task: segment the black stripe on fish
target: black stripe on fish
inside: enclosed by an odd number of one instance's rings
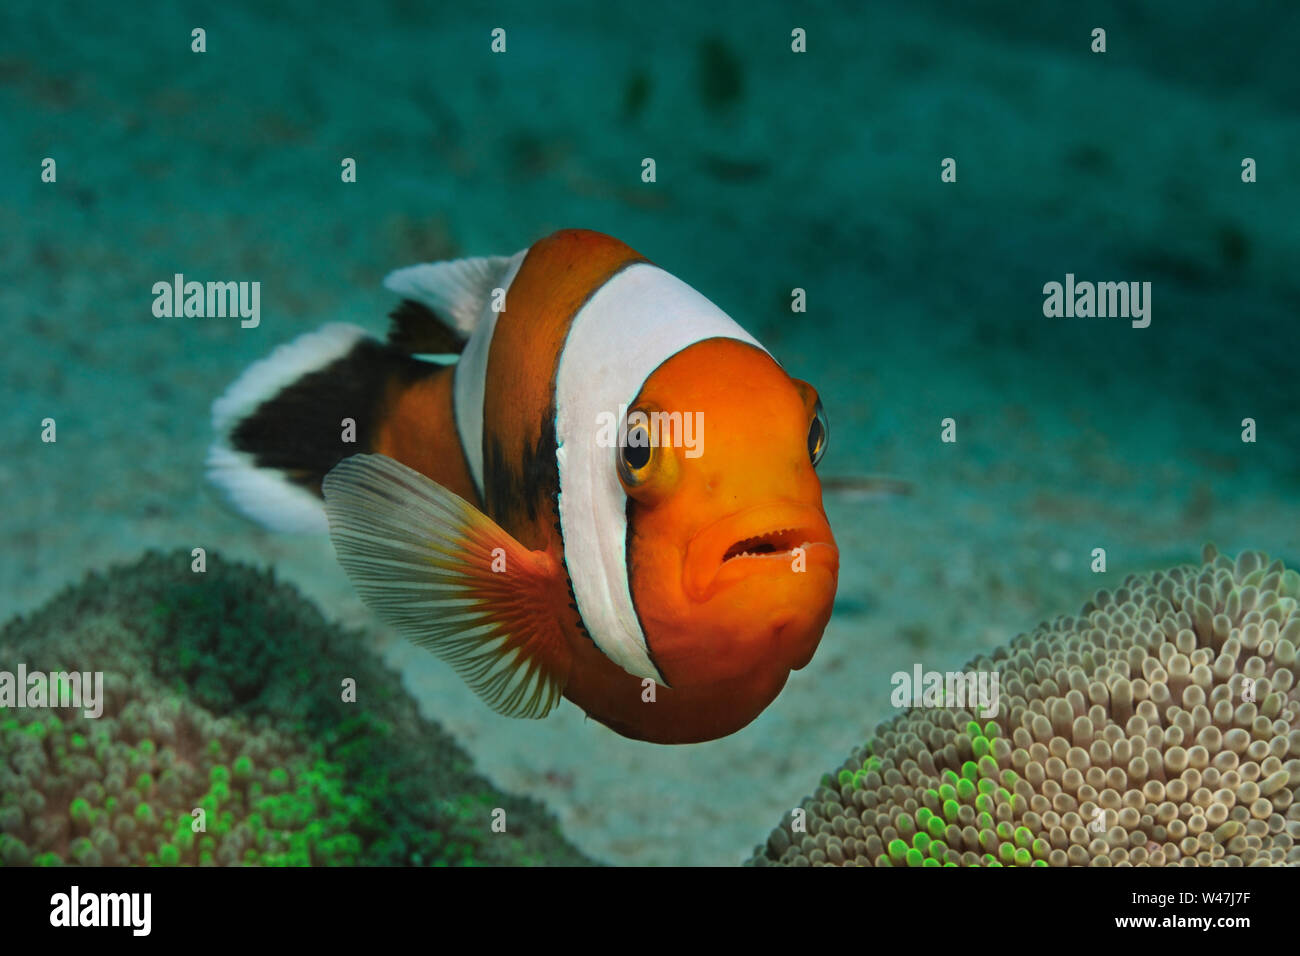
[[[440,368],[406,356],[393,347],[364,338],[342,357],[295,380],[259,406],[233,428],[228,441],[235,450],[251,454],[257,467],[281,470],[289,480],[318,494],[323,478],[341,459],[372,449],[385,399],[393,383],[403,388],[435,372]],[[355,443],[343,442],[343,419],[355,421]]]
[[[402,301],[390,314],[390,329],[387,340],[390,345],[406,354],[458,354],[462,352],[468,340],[463,334],[437,315],[434,311],[424,304],[408,299]]]

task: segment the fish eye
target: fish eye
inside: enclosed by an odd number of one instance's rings
[[[626,442],[618,450],[617,462],[619,476],[625,485],[632,487],[638,486],[646,479],[653,452],[648,431],[642,424],[628,428]]]
[[[828,419],[819,398],[815,407],[814,417],[810,425],[807,441],[808,451],[812,465],[816,467],[825,453],[829,438],[829,428]]]

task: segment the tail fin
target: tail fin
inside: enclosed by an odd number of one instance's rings
[[[371,338],[360,327],[334,323],[295,339],[249,367],[211,407],[216,438],[207,457],[208,477],[240,512],[275,530],[307,533],[328,531],[321,495],[322,478],[341,460],[355,454],[386,450],[379,448],[384,418],[395,397],[417,383],[451,372],[449,368],[416,360],[397,347]],[[355,423],[354,437],[345,435],[345,418]]]

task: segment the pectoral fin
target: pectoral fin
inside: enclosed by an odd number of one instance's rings
[[[572,660],[556,611],[568,605],[564,574],[558,560],[547,552],[527,549],[475,507],[423,475],[383,455],[363,454],[341,461],[324,479],[325,510],[337,556],[363,600],[382,619],[453,666],[468,685],[499,714],[517,717],[543,717],[559,704]]]

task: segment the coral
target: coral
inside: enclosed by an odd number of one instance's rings
[[[1259,553],[1245,552],[1234,562],[1207,546],[1202,567],[1185,566],[1128,579],[1115,591],[1100,591],[1077,615],[1042,625],[966,668],[1000,673],[1001,707],[996,717],[980,724],[967,709],[911,708],[888,722],[802,805],[803,814],[789,814],[748,862],[753,865],[1260,865],[1300,863],[1300,691],[1295,680],[1300,667],[1300,575]],[[803,815],[807,824],[796,833],[795,821]]]
[[[0,864],[229,864],[300,865],[361,864],[586,864],[591,862],[563,839],[551,817],[536,803],[497,792],[472,770],[471,759],[438,726],[422,718],[398,679],[364,643],[363,636],[331,625],[296,591],[265,573],[209,555],[206,573],[191,572],[189,553],[157,554],[67,589],[30,617],[14,619],[0,633],[0,658],[6,668],[25,662],[28,672],[103,671],[103,716],[88,719],[81,709],[0,708]],[[343,679],[356,680],[356,704],[342,701]],[[492,831],[495,809],[505,810],[505,832]],[[194,832],[195,810],[203,810],[205,830]]]

